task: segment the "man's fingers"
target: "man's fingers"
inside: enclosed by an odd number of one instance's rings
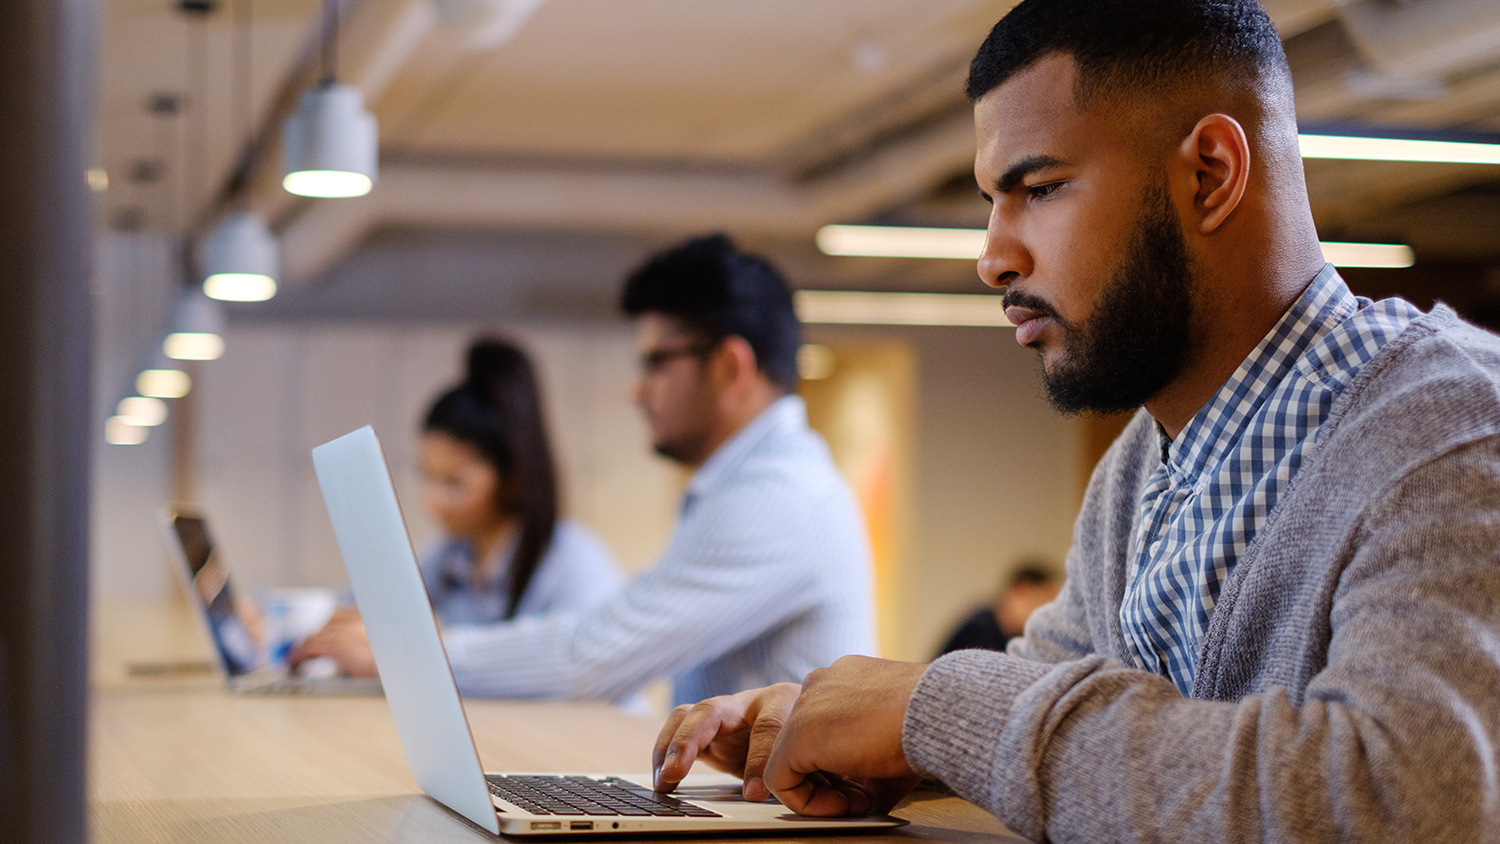
[[[764,769],[764,786],[791,810],[802,815],[829,817],[867,814],[874,801],[862,786],[839,775],[824,772],[816,762],[806,736],[802,735],[799,727],[806,727],[805,723],[793,718],[781,731]]]
[[[675,737],[682,723],[692,708],[690,704],[683,704],[674,708],[659,733],[653,748],[652,763],[653,779],[655,780],[664,761],[669,745]]]
[[[743,775],[744,781],[742,793],[745,799],[752,802],[762,802],[772,794],[764,783],[764,772],[777,738],[780,734],[792,709],[799,687],[790,683],[771,688],[757,699],[757,704],[748,715],[753,719],[750,731]]]
[[[811,772],[802,777],[797,784],[788,788],[777,790],[776,794],[779,800],[791,810],[802,815],[824,817],[858,816],[870,814],[875,808],[875,798],[864,784],[836,775],[819,772]]]
[[[686,776],[697,757],[722,731],[732,731],[742,727],[748,699],[744,697],[747,693],[734,696],[712,698],[689,707],[668,740],[661,748],[663,753],[654,775],[654,788],[659,791],[671,791]],[[672,714],[677,715],[681,707]]]

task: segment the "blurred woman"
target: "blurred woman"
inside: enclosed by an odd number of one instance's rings
[[[543,421],[534,370],[523,351],[505,341],[489,339],[476,342],[468,352],[466,380],[440,396],[426,415],[420,447],[426,505],[448,536],[421,559],[422,574],[433,605],[444,624],[482,624],[546,612],[587,609],[606,597],[622,580],[605,544],[580,524],[558,518],[558,493],[555,466]]]
[[[604,599],[623,581],[613,557],[600,539],[578,523],[560,518],[555,464],[546,432],[534,369],[526,355],[514,345],[500,339],[480,339],[469,348],[464,381],[441,394],[424,417],[419,458],[425,481],[424,503],[447,535],[419,561],[423,579],[436,613],[444,626],[490,624],[542,613],[586,610]],[[375,668],[357,610],[340,611],[322,630],[305,640],[292,656],[294,665],[316,657],[332,657],[343,675],[374,676]]]

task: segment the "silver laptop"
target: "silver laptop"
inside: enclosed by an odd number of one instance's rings
[[[270,654],[254,632],[257,622],[246,614],[227,567],[213,540],[204,515],[185,505],[169,504],[161,509],[159,523],[163,539],[189,604],[193,607],[214,647],[213,665],[230,691],[241,693],[288,694],[378,694],[381,690],[379,680],[331,676],[308,676],[287,672],[277,654]]]
[[[665,833],[740,833],[752,831],[804,834],[812,830],[874,830],[904,825],[904,821],[889,816],[825,819],[798,816],[776,802],[750,803],[741,798],[739,780],[723,776],[691,777],[670,796],[653,793],[650,775],[483,773],[379,441],[368,426],[312,450],[315,469],[409,765],[420,787],[430,796],[491,833],[524,836]]]

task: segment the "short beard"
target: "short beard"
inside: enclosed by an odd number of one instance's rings
[[[1154,396],[1182,371],[1192,357],[1194,312],[1192,294],[1194,286],[1193,269],[1179,221],[1163,188],[1159,184],[1147,192],[1125,260],[1104,290],[1090,319],[1076,327],[1064,324],[1063,357],[1050,372],[1043,366],[1043,384],[1050,403],[1060,412],[1071,415],[1083,413],[1111,414],[1134,410]],[[1025,293],[1006,294],[1005,306],[1014,304],[1046,313],[1061,323],[1049,305]]]
[[[680,437],[676,440],[656,442],[652,447],[655,453],[676,463],[684,465],[695,465],[704,446],[705,437]]]

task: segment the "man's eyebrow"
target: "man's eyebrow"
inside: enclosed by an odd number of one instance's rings
[[[1050,169],[1068,164],[1065,160],[1049,155],[1039,154],[1023,158],[1013,164],[996,180],[996,193],[1010,193],[1028,176],[1040,170]]]

